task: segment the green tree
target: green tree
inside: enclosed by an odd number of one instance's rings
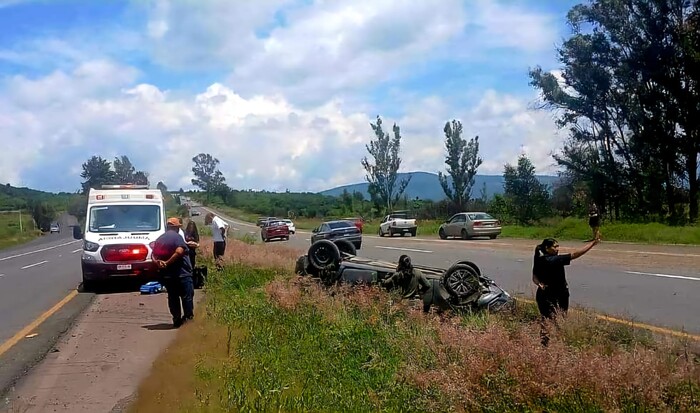
[[[535,174],[535,167],[525,155],[521,155],[518,160],[517,167],[506,164],[504,170],[504,195],[507,200],[513,216],[520,224],[529,224],[544,217],[549,213],[550,197],[545,185],[538,180]]]
[[[121,184],[126,184],[133,183],[136,170],[127,156],[122,156],[120,157],[116,157],[113,162],[113,168],[114,170],[116,183]]]
[[[445,161],[447,168],[447,172],[452,179],[452,184],[450,188],[447,176],[441,172],[438,172],[438,177],[443,190],[445,194],[452,202],[457,211],[463,211],[467,209],[467,204],[471,197],[471,191],[475,181],[477,170],[483,161],[478,154],[479,149],[478,136],[472,139],[468,142],[462,138],[463,127],[460,121],[452,120],[452,122],[447,122],[444,127],[445,139],[445,144],[447,155]]]
[[[195,176],[191,181],[193,185],[194,185],[206,192],[206,199],[209,201],[214,192],[221,188],[225,181],[225,178],[218,168],[219,160],[211,156],[210,154],[201,153],[192,158],[194,165],[191,170]]]
[[[82,193],[87,194],[91,188],[99,188],[103,185],[110,184],[114,184],[116,179],[115,174],[111,167],[110,163],[106,160],[99,156],[93,156],[82,165],[82,171],[80,176],[85,180],[82,183]]]
[[[38,228],[43,231],[48,231],[51,223],[56,217],[56,212],[54,208],[46,202],[40,201],[36,201],[31,203],[31,214]]]
[[[578,182],[585,182],[597,204],[605,209],[608,204],[618,219],[621,214],[639,218],[655,214],[668,214],[674,220],[685,214],[680,203],[688,203],[690,220],[696,220],[698,215],[698,156],[700,152],[700,90],[700,53],[698,21],[700,2],[684,0],[593,0],[589,4],[573,6],[567,17],[573,35],[557,50],[562,64],[563,88],[554,75],[537,68],[530,72],[531,84],[541,91],[544,109],[557,111],[559,126],[569,128],[570,138],[561,154],[554,155],[557,162],[573,174]]]
[[[157,184],[156,188],[161,191],[164,195],[168,192],[168,189],[166,185],[161,181],[160,180]]]
[[[373,164],[365,156],[362,160],[362,164],[367,174],[365,178],[369,185],[368,191],[378,210],[386,209],[387,212],[391,211],[404,192],[412,177],[402,179],[397,183],[399,169],[401,164],[400,151],[401,136],[399,125],[393,124],[393,137],[383,131],[381,119],[378,115],[376,124],[370,123],[376,137],[365,147],[374,160]]]
[[[141,171],[136,171],[133,176],[133,183],[137,185],[150,185],[148,176],[149,176],[147,172]]]

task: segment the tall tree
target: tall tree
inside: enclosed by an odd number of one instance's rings
[[[504,195],[511,210],[511,215],[521,224],[525,225],[538,220],[546,216],[549,211],[550,198],[549,193],[545,185],[538,180],[535,174],[535,168],[527,156],[521,155],[518,160],[517,166],[506,164],[504,168]]]
[[[133,183],[136,170],[128,157],[124,155],[120,157],[116,157],[113,162],[113,167],[115,175],[115,179],[117,183],[122,184],[126,184]]]
[[[165,194],[168,190],[167,186],[161,181],[160,180],[157,184],[156,188]]]
[[[700,6],[698,0],[593,0],[590,4],[574,6],[568,14],[568,22],[574,32],[558,51],[562,67],[563,86],[553,75],[538,68],[531,71],[532,84],[542,92],[544,107],[559,112],[559,125],[570,129],[570,139],[561,154],[554,158],[580,181],[588,182],[591,193],[599,206],[611,205],[617,218],[621,212],[633,217],[667,213],[673,220],[684,214],[678,203],[689,203],[689,219],[696,220],[698,213],[698,157],[700,150],[700,68],[697,17]]]
[[[400,150],[401,137],[399,125],[393,124],[393,137],[383,131],[381,119],[378,115],[376,124],[370,123],[375,135],[375,140],[371,140],[365,147],[374,160],[373,164],[365,156],[362,160],[362,165],[367,173],[365,178],[368,183],[368,191],[374,204],[390,212],[403,194],[411,179],[412,175],[399,181],[397,186],[398,171],[401,165]]]
[[[191,170],[195,176],[191,181],[193,185],[198,187],[207,193],[207,200],[209,200],[213,192],[217,191],[225,182],[225,178],[218,168],[219,160],[211,156],[210,154],[201,153],[192,158],[194,165]]]
[[[114,184],[115,180],[115,174],[111,167],[111,164],[106,160],[99,156],[93,156],[82,165],[83,170],[80,175],[84,180],[81,185],[83,194],[87,194],[90,188],[99,188],[103,185],[110,184]]]
[[[149,185],[149,174],[143,171],[136,171],[133,176],[133,183],[137,185]]]
[[[441,172],[438,172],[438,177],[443,190],[445,194],[452,202],[458,213],[467,209],[467,204],[471,197],[471,191],[473,187],[477,170],[483,161],[478,153],[479,149],[478,136],[472,139],[468,142],[462,138],[463,127],[460,121],[452,120],[452,122],[447,122],[444,127],[445,139],[445,144],[447,155],[445,161],[447,168],[447,172],[452,179],[452,184],[450,188],[447,176]]]

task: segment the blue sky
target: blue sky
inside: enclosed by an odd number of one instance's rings
[[[373,134],[369,124],[380,114],[389,128],[394,121],[402,127],[403,171],[444,171],[444,123],[452,119],[463,121],[466,138],[480,135],[483,174],[498,174],[524,150],[542,173],[555,172],[551,155],[566,137],[554,127],[550,114],[528,109],[538,96],[528,85],[527,69],[539,64],[546,70],[557,70],[555,47],[568,33],[565,23],[566,12],[578,2],[515,0],[415,0],[407,3],[393,0],[268,0],[230,2],[221,0],[54,1],[0,0],[0,138],[15,154],[0,166],[0,182],[52,191],[74,191],[80,187],[80,165],[93,154],[110,159],[125,154],[155,182],[162,180],[170,187],[190,187],[192,157],[203,151],[220,159],[222,171],[233,188],[312,191],[362,181],[364,174],[360,161]]]

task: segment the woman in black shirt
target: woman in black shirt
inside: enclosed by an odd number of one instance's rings
[[[566,314],[569,306],[569,292],[564,267],[570,264],[572,260],[582,256],[601,240],[595,239],[579,250],[565,254],[559,254],[559,244],[555,239],[547,238],[535,248],[532,280],[538,287],[536,294],[536,300],[542,319],[542,329],[541,334],[542,344],[547,346],[549,338],[544,319],[554,319],[558,313]]]

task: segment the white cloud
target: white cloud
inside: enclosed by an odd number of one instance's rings
[[[427,62],[437,59],[471,58],[482,61],[503,58],[500,54],[495,58],[493,50],[509,49],[509,56],[500,64],[516,64],[518,53],[529,54],[545,51],[551,53],[557,32],[551,15],[529,11],[524,7],[493,0],[417,0],[406,2],[391,0],[340,0],[328,1],[272,0],[248,2],[209,1],[196,4],[159,0],[149,11],[150,18],[146,29],[151,36],[153,50],[158,61],[171,67],[192,69],[209,67],[230,71],[229,84],[244,96],[259,94],[282,93],[292,102],[315,104],[337,97],[339,93],[355,93],[362,89],[390,81],[409,77]]]
[[[455,90],[453,94],[477,98],[473,105],[454,104],[454,96],[433,96],[430,82],[438,83],[446,79],[429,79],[416,91],[395,82],[408,78],[421,68],[433,64],[465,63],[505,58],[493,51],[508,49],[508,64],[516,64],[518,53],[529,56],[549,49],[554,36],[551,18],[497,0],[419,0],[398,3],[390,0],[283,0],[190,2],[159,0],[147,4],[147,20],[139,33],[116,25],[93,38],[79,30],[49,38],[32,38],[0,51],[0,61],[31,68],[42,75],[12,75],[0,80],[0,141],[17,150],[0,165],[0,182],[31,182],[41,189],[68,190],[79,188],[80,164],[95,153],[109,159],[126,154],[137,167],[150,172],[153,183],[162,180],[170,187],[190,187],[192,157],[201,152],[210,153],[221,160],[221,169],[232,187],[275,190],[318,190],[363,180],[364,172],[360,163],[373,132],[368,124],[375,121],[375,113],[392,113],[403,130],[403,170],[444,171],[444,123],[454,117],[463,121],[466,139],[479,135],[484,162],[479,172],[501,174],[504,162],[514,163],[522,149],[527,152],[540,172],[552,171],[550,153],[561,141],[548,114],[529,112],[527,98],[487,89],[495,85],[480,85],[469,90]],[[190,91],[166,88],[157,82],[162,74],[188,83],[199,74],[221,74],[206,87]],[[378,92],[380,86],[388,90],[379,103],[363,99]],[[143,59],[148,63],[142,70],[127,64]],[[395,120],[385,117],[388,132]]]
[[[246,99],[221,84],[213,84],[200,94],[178,99],[150,84],[129,84],[133,74],[118,78],[115,73],[131,73],[128,69],[105,62],[88,62],[71,73],[56,73],[33,80],[17,77],[8,82],[6,96],[0,99],[0,140],[18,150],[0,167],[0,181],[19,182],[41,174],[56,174],[44,169],[47,157],[71,173],[49,179],[61,189],[78,188],[80,179],[75,172],[86,159],[95,154],[111,159],[122,154],[129,156],[137,167],[149,171],[153,182],[162,180],[172,187],[190,187],[192,157],[201,152],[210,153],[221,161],[220,167],[232,187],[275,190],[320,190],[342,184],[362,181],[364,173],[359,161],[366,153],[365,145],[373,135],[368,123],[375,118],[363,113],[346,113],[335,100],[309,110],[296,107],[280,96],[256,96]],[[501,173],[504,162],[514,162],[523,145],[541,173],[549,168],[549,151],[553,149],[552,123],[544,114],[528,112],[527,101],[489,91],[475,107],[459,111],[467,139],[479,134],[484,162],[479,173]],[[444,170],[444,140],[442,129],[453,110],[440,98],[432,97],[416,103],[398,120],[404,139],[402,149],[404,171],[419,170],[433,171]],[[393,120],[384,118],[385,130],[390,131]],[[41,93],[67,89],[70,93]],[[99,79],[112,79],[115,83],[103,82]]]

